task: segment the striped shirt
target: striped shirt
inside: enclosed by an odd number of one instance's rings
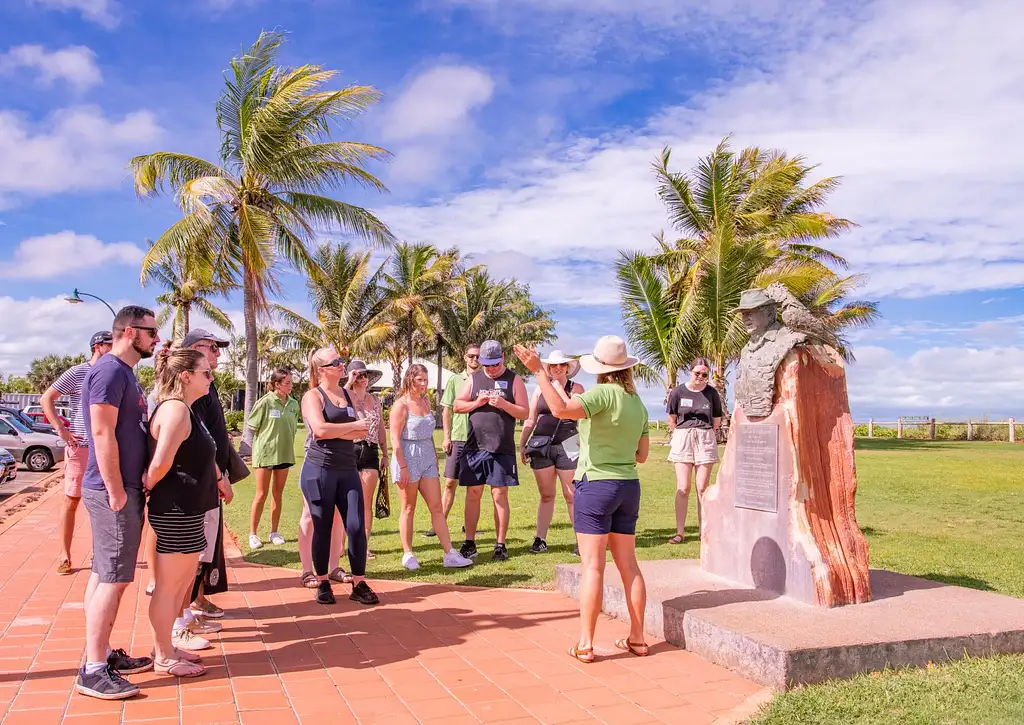
[[[64,372],[52,386],[57,392],[70,398],[71,403],[70,432],[79,440],[83,446],[88,446],[88,442],[81,407],[81,392],[83,382],[91,366],[88,361],[74,366]]]

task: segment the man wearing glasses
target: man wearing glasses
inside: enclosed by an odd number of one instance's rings
[[[465,514],[466,540],[461,549],[462,556],[473,559],[477,554],[475,539],[484,484],[490,485],[495,511],[496,541],[492,558],[495,562],[508,560],[506,540],[510,516],[508,488],[518,485],[517,468],[518,450],[515,438],[515,421],[527,419],[529,412],[529,399],[523,379],[504,366],[503,349],[498,341],[488,340],[479,347],[479,362],[482,368],[469,377],[453,406],[454,413],[468,413],[469,421],[467,439],[458,463],[460,485],[467,487]]]
[[[449,378],[441,400],[443,432],[443,447],[446,457],[444,473],[445,479],[445,487],[442,497],[443,510],[446,520],[453,506],[459,481],[459,471],[458,462],[468,435],[468,415],[463,413],[453,413],[453,408],[456,397],[471,376],[479,370],[480,345],[470,344],[464,352],[465,371]],[[429,537],[436,536],[435,530],[431,529],[424,534]]]
[[[123,649],[111,650],[109,639],[123,593],[133,579],[142,534],[145,499],[142,482],[148,454],[147,407],[145,395],[137,381],[132,368],[142,359],[151,357],[159,340],[153,311],[142,307],[126,306],[114,318],[112,349],[91,367],[83,381],[81,398],[85,431],[89,446],[89,456],[82,484],[82,498],[90,521],[93,544],[93,564],[85,595],[86,639],[86,662],[77,677],[76,688],[80,693],[106,700],[124,699],[138,694],[140,689],[121,676],[153,668],[152,658],[131,658]]]

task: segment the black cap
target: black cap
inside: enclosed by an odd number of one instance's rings
[[[219,348],[225,348],[230,345],[230,341],[200,328],[194,328],[187,333],[184,337],[181,344],[182,348],[189,348],[201,341],[206,340],[212,340]]]
[[[111,331],[101,331],[93,334],[90,341],[90,350],[98,345],[105,344],[113,344],[113,339]]]

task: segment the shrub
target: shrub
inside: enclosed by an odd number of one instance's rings
[[[226,425],[229,431],[240,432],[244,421],[244,411],[229,410],[225,412]]]

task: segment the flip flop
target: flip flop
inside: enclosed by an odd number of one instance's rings
[[[614,642],[615,647],[621,650],[627,651],[635,656],[642,657],[649,655],[649,646],[645,643],[631,643],[627,637]]]
[[[163,660],[154,663],[154,668],[156,672],[169,675],[180,678],[189,678],[198,677],[206,674],[206,670],[204,666],[198,663],[190,662],[183,660]]]
[[[579,645],[575,645],[569,648],[568,653],[570,656],[582,663],[588,664],[594,662],[594,655],[592,647],[584,648],[579,647]]]
[[[685,538],[682,536],[677,534],[668,540],[668,544],[677,545],[685,543]]]

